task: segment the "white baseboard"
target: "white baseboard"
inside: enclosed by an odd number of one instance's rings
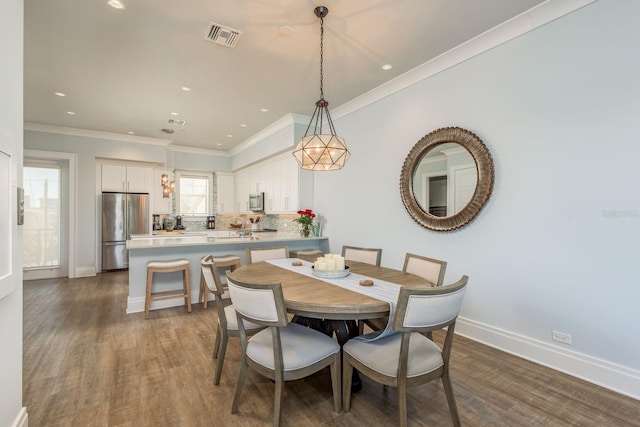
[[[640,371],[629,368],[551,344],[520,335],[465,318],[459,317],[456,323],[456,333],[468,338],[542,365],[584,380],[630,397],[640,400]]]
[[[150,308],[150,310],[154,310],[179,306],[184,306],[184,301],[181,297],[177,297],[173,299],[157,301],[152,301]],[[145,297],[136,297],[134,298],[128,297],[127,302],[127,308],[126,313],[129,314],[141,312],[144,312],[145,302]],[[192,304],[198,303],[199,293],[199,289],[191,292],[191,300]],[[213,301],[214,299],[213,293],[209,295],[208,301]]]
[[[73,276],[77,278],[82,277],[92,277],[97,275],[95,266],[90,266],[88,267],[77,267],[75,270],[75,276]]]
[[[28,427],[28,416],[27,409],[26,407],[22,407],[13,423],[12,423],[11,427]]]

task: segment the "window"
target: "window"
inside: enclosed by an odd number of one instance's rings
[[[213,184],[213,173],[207,173],[190,172],[182,171],[177,171],[176,175],[178,187],[177,190],[178,210],[177,214],[184,216],[206,216],[212,212]]]
[[[54,165],[50,166],[37,165],[25,166],[23,172],[25,212],[25,219],[23,231],[23,268],[30,269],[60,266],[61,243],[60,234],[61,228],[60,207],[60,168]]]

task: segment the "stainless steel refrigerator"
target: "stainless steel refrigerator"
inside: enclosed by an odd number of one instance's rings
[[[126,247],[126,240],[130,239],[131,234],[149,234],[149,195],[136,193],[102,193],[102,271],[128,268],[128,253]]]

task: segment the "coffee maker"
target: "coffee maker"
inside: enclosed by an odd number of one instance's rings
[[[182,217],[179,215],[175,217],[175,229],[178,230],[184,230],[185,228],[182,224]]]
[[[208,216],[207,219],[207,229],[215,229],[215,216]]]

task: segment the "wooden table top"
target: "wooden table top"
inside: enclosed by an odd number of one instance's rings
[[[238,280],[253,283],[281,283],[287,309],[291,313],[308,317],[340,320],[365,319],[383,317],[389,314],[389,306],[387,302],[336,286],[315,278],[309,277],[271,264],[266,261],[241,266],[234,271],[233,275]],[[375,266],[359,262],[349,261],[350,271],[362,275],[405,286],[415,287],[434,286],[419,276],[388,268]]]

